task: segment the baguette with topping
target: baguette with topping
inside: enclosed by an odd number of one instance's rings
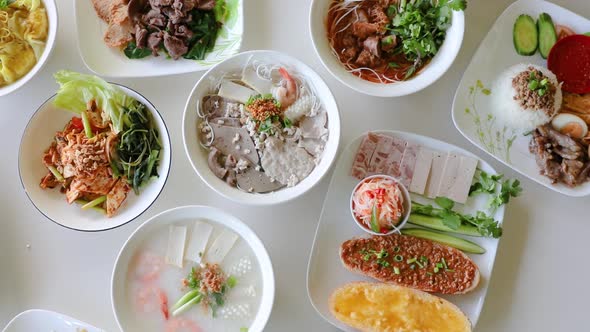
[[[479,282],[480,274],[477,265],[466,255],[457,249],[428,240],[406,235],[391,234],[386,236],[374,236],[367,238],[356,238],[343,242],[340,248],[340,254],[341,260],[345,267],[351,271],[371,277],[382,282],[390,283],[413,288],[427,292],[447,294],[463,294],[475,289]]]
[[[355,282],[343,286],[335,290],[330,299],[330,310],[335,317],[344,323],[364,332],[403,331],[429,331],[452,332],[471,332],[471,325],[467,317],[453,304],[445,300],[430,294],[409,288],[388,284],[361,282]]]

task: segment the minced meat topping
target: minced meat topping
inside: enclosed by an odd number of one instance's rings
[[[526,70],[514,77],[512,81],[512,85],[515,90],[514,100],[518,101],[521,107],[528,110],[538,110],[542,111],[549,116],[552,116],[554,112],[554,101],[556,88],[551,82],[549,78],[540,71],[531,66],[529,66]],[[531,84],[533,80],[537,82],[545,82],[545,89],[541,94],[539,88]]]

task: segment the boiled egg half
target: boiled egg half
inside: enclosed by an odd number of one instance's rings
[[[588,131],[588,126],[584,120],[577,116],[572,114],[566,113],[560,113],[554,117],[551,123],[553,128],[563,134],[571,137],[577,139],[581,139],[587,135]]]

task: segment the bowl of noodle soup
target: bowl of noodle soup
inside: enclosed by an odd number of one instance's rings
[[[0,9],[0,97],[16,91],[30,80],[40,71],[47,61],[53,49],[56,37],[58,25],[58,19],[57,8],[54,0],[15,0],[6,7]]]
[[[312,41],[316,53],[327,70],[343,84],[359,92],[369,95],[381,97],[394,97],[408,95],[419,91],[427,87],[436,81],[450,68],[458,53],[462,43],[464,32],[464,13],[460,10],[454,10],[447,13],[448,25],[444,30],[445,37],[440,46],[436,48],[436,55],[429,57],[425,57],[419,66],[413,66],[403,60],[393,52],[394,56],[384,59],[379,66],[358,64],[359,53],[350,56],[355,60],[351,62],[343,61],[342,54],[346,51],[339,40],[334,44],[334,34],[342,33],[351,28],[355,21],[367,22],[361,12],[367,13],[371,16],[370,7],[381,1],[371,0],[313,0],[310,9],[309,24]],[[395,33],[388,23],[387,33],[379,36],[380,37]],[[398,46],[397,50],[401,44],[399,38],[393,42],[393,47]],[[379,52],[384,48],[382,38],[378,43]],[[363,42],[357,42],[359,47],[367,49],[367,45]],[[399,2],[390,0],[390,6],[399,6]],[[359,37],[359,41],[363,40],[367,41],[372,38]]]

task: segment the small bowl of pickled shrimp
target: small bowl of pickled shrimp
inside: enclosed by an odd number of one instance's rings
[[[411,200],[410,195],[406,187],[395,178],[387,175],[374,175],[365,178],[358,183],[352,192],[350,205],[352,217],[359,228],[370,234],[377,235],[388,235],[394,233],[398,233],[405,225],[409,217],[411,209]]]

